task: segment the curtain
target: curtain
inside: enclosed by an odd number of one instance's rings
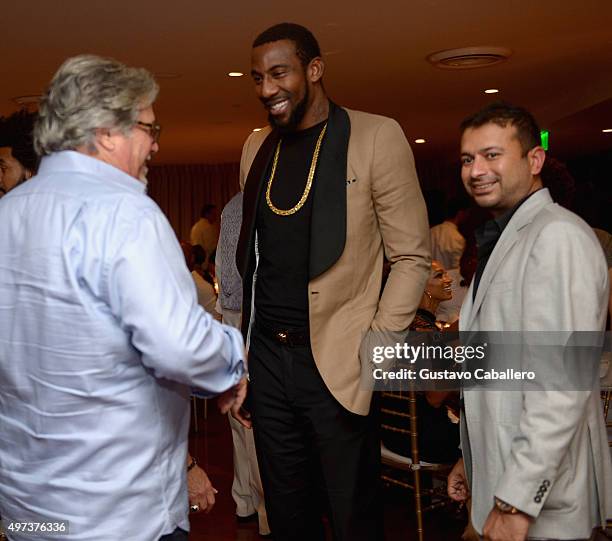
[[[165,165],[151,166],[148,175],[148,193],[166,215],[179,240],[189,241],[191,227],[200,218],[200,210],[204,204],[215,204],[218,208],[219,214],[225,205],[233,195],[239,191],[239,163],[228,163],[215,165],[205,164]]]
[[[226,163],[226,164],[162,165],[152,166],[149,173],[149,194],[156,202],[168,218],[178,238],[189,241],[190,228],[199,218],[201,207],[208,202],[217,205],[219,211],[239,189],[239,163]],[[612,151],[607,151],[600,154],[571,160],[567,165],[574,176],[579,189],[577,207],[584,207],[590,212],[580,212],[581,208],[576,209],[593,226],[612,231],[612,215],[609,211],[612,200],[612,185],[609,181],[612,164]],[[422,160],[416,163],[422,190],[428,199],[431,224],[438,223],[441,219],[436,220],[436,213],[434,201],[436,195],[440,195],[444,200],[463,193],[459,164],[455,162],[441,162],[437,160]],[[583,191],[585,203],[581,205],[580,195]]]

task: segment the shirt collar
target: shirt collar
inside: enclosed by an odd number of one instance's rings
[[[486,247],[490,247],[491,244],[495,244],[518,209],[534,194],[541,190],[542,188],[529,194],[517,203],[512,209],[501,215],[488,221],[476,230],[475,234],[479,251],[479,257],[482,249],[487,252]]]
[[[38,172],[39,175],[44,175],[62,172],[79,173],[103,177],[105,181],[117,184],[124,188],[137,193],[145,193],[146,187],[144,183],[122,171],[116,167],[94,157],[75,151],[69,150],[65,150],[43,157]]]

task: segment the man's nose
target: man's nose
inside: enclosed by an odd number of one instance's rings
[[[477,155],[474,159],[472,165],[471,172],[471,176],[476,178],[484,175],[488,173],[489,169],[486,160],[481,156]]]
[[[159,150],[159,143],[158,141],[154,141],[151,147],[151,154],[156,154]]]
[[[260,94],[262,98],[267,99],[274,96],[278,93],[278,86],[274,80],[265,76],[260,87]]]

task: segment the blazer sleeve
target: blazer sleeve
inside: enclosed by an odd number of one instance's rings
[[[412,321],[419,305],[430,270],[430,255],[428,218],[415,167],[412,151],[399,124],[391,119],[386,119],[378,128],[375,138],[372,166],[372,192],[375,212],[378,220],[386,257],[391,262],[391,270],[372,325],[373,331],[401,331],[406,329]]]
[[[552,222],[542,229],[530,252],[524,272],[522,298],[527,300],[522,313],[524,330],[529,331],[603,331],[608,286],[605,262],[593,235],[581,224]],[[503,473],[495,490],[496,497],[537,518],[551,492],[562,462],[579,427],[588,414],[587,410],[593,391],[571,390],[571,364],[566,368],[567,386],[556,384],[553,389],[541,382],[541,389],[523,393],[523,403],[518,432],[513,440]],[[558,349],[554,351],[552,361],[563,370],[563,363],[581,362],[560,339]],[[523,363],[551,363],[550,349],[545,360],[537,357],[544,348],[528,348]],[[587,472],[576,472],[576,475],[587,475]],[[580,367],[581,372],[590,367]]]
[[[258,150],[263,142],[271,131],[269,127],[265,127],[259,131],[251,133],[247,138],[243,146],[240,163],[239,180],[240,190],[244,192],[244,188],[248,177],[249,172]]]
[[[249,170],[251,164],[249,158],[249,150],[251,142],[253,137],[253,133],[251,133],[244,143],[242,151],[240,163],[239,182],[240,190],[244,192],[244,188]]]

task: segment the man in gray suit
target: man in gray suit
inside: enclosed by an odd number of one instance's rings
[[[609,283],[601,247],[591,229],[580,218],[553,202],[539,175],[546,155],[540,144],[539,129],[532,115],[523,109],[496,102],[466,119],[461,126],[462,180],[467,191],[479,206],[488,208],[495,217],[478,231],[478,268],[461,310],[460,331],[604,331]],[[489,541],[521,541],[528,539],[577,540],[590,538],[593,528],[605,525],[606,518],[612,517],[612,469],[597,386],[590,391],[553,390],[508,392],[496,390],[465,390],[461,432],[463,456],[449,476],[449,496],[461,502],[472,492],[472,521],[477,531]]]

